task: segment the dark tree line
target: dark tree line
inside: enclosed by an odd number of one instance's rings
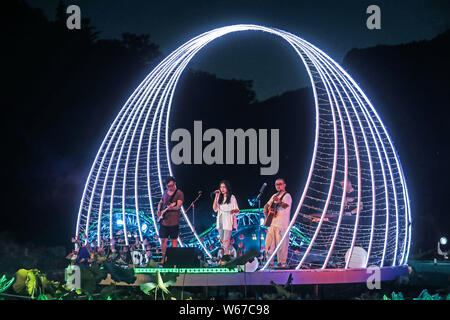
[[[3,66],[2,70],[4,95],[2,125],[5,139],[3,143],[2,172],[4,190],[2,194],[3,218],[0,229],[11,229],[19,241],[34,239],[39,242],[52,244],[68,240],[73,235],[78,207],[85,181],[98,148],[107,130],[130,94],[153,68],[164,58],[157,45],[150,40],[150,36],[124,33],[120,39],[100,39],[98,30],[90,24],[89,19],[83,19],[81,30],[67,30],[63,2],[55,10],[55,21],[49,21],[40,9],[31,8],[26,2],[18,0],[6,3],[4,11],[8,13],[3,23],[6,31],[3,37]],[[254,99],[254,93],[251,89],[251,82],[219,80],[208,74],[197,76],[187,69],[188,77],[193,77],[198,88],[213,80],[227,98],[226,103],[233,105],[246,105]]]
[[[413,222],[413,250],[435,248],[440,237],[450,235],[450,226],[448,197],[450,170],[448,165],[450,161],[450,152],[449,148],[450,134],[448,128],[450,92],[450,81],[448,76],[450,69],[447,46],[450,42],[450,29],[433,39],[393,46],[381,46],[365,49],[354,49],[348,53],[344,61],[344,65],[370,98],[388,129],[400,157],[408,185],[410,197]]]
[[[0,230],[10,229],[20,242],[32,240],[45,244],[62,244],[73,236],[81,193],[95,154],[109,127],[125,101],[142,80],[168,53],[161,53],[157,44],[153,43],[150,36],[124,33],[120,39],[99,39],[100,32],[85,19],[80,30],[68,30],[65,25],[65,15],[62,4],[55,10],[56,21],[48,21],[40,9],[31,8],[24,0],[4,3],[5,16],[2,40],[3,111],[2,122],[3,138],[1,164],[3,186],[2,199],[3,211]],[[445,126],[449,96],[449,65],[445,49],[450,36],[448,32],[432,40],[396,46],[384,46],[350,51],[343,62],[345,67],[372,100],[394,141],[404,168],[410,192],[415,228],[414,239],[418,247],[427,248],[434,246],[435,239],[449,230],[446,201],[449,157],[448,144],[449,133]],[[314,114],[311,89],[307,88],[288,92],[261,102],[256,102],[251,80],[223,80],[211,74],[188,69],[182,74],[174,97],[171,118],[171,128],[192,128],[194,120],[203,120],[203,128],[217,128],[223,131],[227,128],[280,128],[280,175],[285,177],[295,202],[299,199],[306,176],[313,144]],[[262,182],[268,182],[271,188],[264,197],[271,196],[273,180],[259,176],[259,166],[182,166],[175,167],[175,173],[183,188],[187,206],[200,190],[207,192],[216,189],[219,179],[229,178],[241,208],[248,207],[247,198],[256,195]],[[207,227],[213,220],[209,214],[210,200],[203,198],[196,208],[196,217],[200,229]]]

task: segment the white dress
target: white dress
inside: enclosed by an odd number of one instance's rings
[[[232,231],[234,225],[235,215],[231,214],[231,211],[234,210],[239,209],[237,203],[236,199],[234,195],[233,196],[232,194],[231,199],[229,204],[226,203],[220,204],[217,203],[217,209],[213,211],[217,212],[216,227],[218,229],[220,229]]]

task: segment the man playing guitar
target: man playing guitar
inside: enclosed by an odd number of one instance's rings
[[[162,198],[158,204],[158,210],[157,214],[160,224],[159,235],[161,239],[162,258],[161,262],[164,264],[168,240],[170,236],[172,247],[177,247],[177,243],[179,231],[179,227],[180,209],[184,200],[184,195],[181,190],[177,189],[176,182],[174,177],[168,177],[165,182],[166,183],[167,191],[163,194]]]
[[[266,220],[265,225],[269,227],[266,235],[265,246],[267,259],[271,255],[280,242],[289,225],[292,200],[291,195],[286,190],[286,184],[284,178],[278,178],[275,182],[275,186],[277,193],[273,195],[264,207],[264,213],[266,216]],[[287,236],[277,252],[277,266],[285,267],[287,258],[289,243],[289,236]],[[273,266],[273,260],[270,265]]]

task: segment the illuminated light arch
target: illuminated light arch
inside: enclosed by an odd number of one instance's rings
[[[169,156],[169,118],[173,95],[180,76],[195,54],[210,42],[227,34],[239,31],[263,31],[280,37],[289,43],[303,63],[309,76],[314,96],[315,114],[315,136],[313,152],[307,180],[287,230],[300,230],[310,239],[302,249],[290,250],[290,260],[298,268],[349,268],[349,261],[345,259],[345,253],[351,254],[356,245],[367,251],[365,265],[392,266],[407,264],[411,239],[411,216],[407,186],[399,159],[390,137],[378,114],[368,98],[349,74],[325,53],[308,42],[290,33],[274,28],[242,24],[218,28],[202,34],[185,43],[166,58],[149,74],[132,94],[115,119],[105,137],[91,167],[83,193],[77,218],[76,235],[83,235],[84,242],[120,239],[126,244],[130,244],[127,234],[127,212],[133,212],[133,224],[129,227],[137,231],[139,240],[147,240],[153,249],[159,245],[158,231],[156,227],[155,208],[164,190],[163,177],[173,175]],[[198,246],[211,258],[211,253],[194,230],[188,217],[182,207],[179,242],[181,246]],[[143,234],[141,211],[145,217],[146,225],[154,228],[151,238],[147,238],[148,230]],[[348,203],[355,204],[355,214],[348,215],[346,207]],[[351,202],[347,190],[354,187],[358,193]],[[115,224],[114,217],[122,214],[122,225]],[[265,269],[278,251],[279,245],[263,267]]]

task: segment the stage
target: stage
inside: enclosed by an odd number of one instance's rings
[[[178,287],[199,287],[222,286],[263,286],[272,285],[271,281],[277,284],[285,284],[288,280],[289,276],[292,275],[292,280],[291,284],[297,285],[330,284],[357,283],[363,283],[367,281],[373,282],[376,277],[373,269],[361,268],[353,268],[351,269],[334,269],[284,270],[268,270],[252,272],[214,272],[208,273],[204,272],[196,273],[186,271],[178,273],[177,281],[171,286]],[[391,281],[397,278],[408,274],[408,265],[388,267],[379,268],[379,281]],[[151,275],[142,268],[135,268],[136,280],[131,286],[137,286],[151,281]],[[108,273],[108,277],[99,284],[108,285],[114,283],[117,285],[130,285],[123,282],[114,282]],[[153,275],[155,270],[152,270]]]

